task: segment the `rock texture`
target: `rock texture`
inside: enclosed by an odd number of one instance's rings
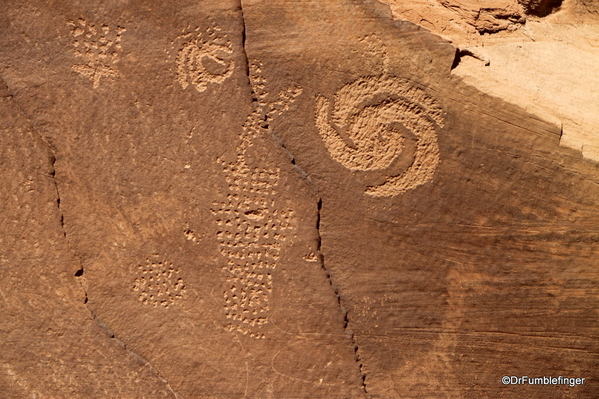
[[[383,0],[391,6],[395,18],[414,22],[454,42],[457,47],[456,59],[453,66],[453,73],[461,77],[468,83],[491,95],[501,98],[520,107],[544,120],[551,122],[562,130],[560,144],[580,151],[584,157],[599,162],[599,117],[595,107],[598,102],[599,84],[595,66],[599,60],[599,27],[599,6],[597,2],[586,0],[530,0],[449,1],[433,0],[410,2],[399,0]]]
[[[546,113],[512,104],[474,88],[465,73],[469,58],[487,59],[474,45],[458,46],[412,22],[395,20],[408,6],[396,1],[391,8],[377,1],[137,1],[91,4],[65,0],[44,3],[28,0],[0,5],[1,166],[5,182],[1,204],[0,266],[2,270],[0,321],[0,390],[6,398],[506,398],[594,398],[598,395],[599,337],[598,329],[599,177],[597,164],[563,145],[567,134],[549,118],[552,105],[538,98]],[[539,17],[538,27],[561,13],[553,2],[506,3],[441,5],[469,21],[451,28],[463,35],[521,34]],[[502,385],[502,376],[576,376],[587,380],[581,385]],[[406,20],[422,10],[438,10],[436,2],[417,2]],[[430,13],[438,27],[445,16]]]

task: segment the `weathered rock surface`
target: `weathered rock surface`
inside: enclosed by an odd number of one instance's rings
[[[520,1],[512,0],[458,1],[424,0],[413,2],[398,0],[383,0],[391,6],[395,18],[411,21],[453,41],[458,48],[453,73],[484,92],[515,104],[562,129],[560,144],[580,151],[584,157],[599,162],[599,114],[596,110],[599,99],[599,79],[595,69],[599,59],[599,3],[587,0],[543,0]]]
[[[2,280],[0,291],[2,302],[0,321],[1,351],[0,389],[3,398],[36,398],[59,397],[78,398],[119,396],[126,397],[172,397],[168,383],[145,361],[127,349],[124,343],[115,338],[109,328],[98,320],[92,311],[86,309],[85,299],[74,275],[82,266],[74,256],[65,238],[59,208],[53,156],[48,145],[33,128],[15,102],[4,82],[0,82],[1,168],[5,180],[2,196],[1,254]]]
[[[544,114],[491,97],[472,86],[459,70],[468,63],[465,56],[455,68],[456,48],[446,40],[413,23],[394,20],[389,7],[376,1],[133,1],[94,5],[72,1],[3,3],[0,8],[1,163],[6,182],[2,195],[0,314],[0,392],[7,398],[512,398],[594,398],[598,395],[599,345],[598,321],[599,177],[597,164],[562,144],[566,135]],[[475,33],[527,30],[533,14],[545,19],[560,15],[549,2],[506,3],[471,19],[478,1],[459,6]],[[559,376],[587,378],[581,385],[502,385],[502,376]]]

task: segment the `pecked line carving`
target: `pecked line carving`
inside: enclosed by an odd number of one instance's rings
[[[120,58],[122,34],[127,30],[119,26],[112,28],[105,24],[98,27],[94,24],[87,22],[84,18],[80,18],[76,21],[68,21],[66,25],[70,27],[70,33],[73,38],[72,44],[75,56],[81,59],[82,63],[74,65],[71,68],[77,73],[90,79],[94,89],[99,87],[102,78],[115,78],[118,74],[115,65],[119,62]]]
[[[204,33],[198,27],[178,37],[176,41],[181,43],[176,57],[177,79],[184,90],[191,85],[199,92],[205,91],[209,84],[221,84],[227,80],[232,74],[236,63],[231,59],[233,52],[232,45],[225,34],[221,34],[221,28],[216,27],[212,28],[207,28]]]

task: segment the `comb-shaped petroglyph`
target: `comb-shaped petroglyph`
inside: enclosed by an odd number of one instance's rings
[[[421,185],[431,180],[439,162],[439,151],[436,128],[444,126],[443,117],[444,111],[436,100],[409,80],[388,75],[388,59],[384,45],[376,36],[371,35],[362,40],[369,46],[369,51],[382,57],[383,73],[378,76],[361,77],[338,90],[334,97],[333,106],[325,96],[317,95],[315,120],[318,131],[331,157],[345,167],[353,171],[373,171],[387,169],[404,152],[406,139],[412,139],[416,141],[412,164],[404,172],[396,176],[390,176],[385,183],[367,188],[366,194],[374,196],[394,196]]]
[[[216,84],[221,84],[231,76],[234,70],[235,62],[231,59],[233,52],[232,45],[225,34],[222,34],[219,27],[207,28],[204,32],[200,28],[196,28],[190,32],[183,34],[176,39],[180,47],[176,58],[177,74],[177,80],[185,90],[190,85],[200,92],[206,91],[209,83]]]
[[[179,276],[179,270],[173,267],[172,263],[160,259],[157,255],[151,259],[146,259],[145,265],[137,265],[137,272],[138,275],[133,284],[133,291],[139,293],[138,298],[141,303],[156,307],[160,306],[166,308],[172,305],[177,301],[183,298],[186,291],[185,285],[183,281]]]
[[[73,39],[72,43],[75,56],[82,59],[83,63],[71,66],[75,72],[90,79],[94,89],[98,87],[102,78],[114,78],[119,74],[114,67],[119,60],[120,56],[122,35],[126,29],[119,26],[111,28],[107,25],[96,26],[98,25],[88,23],[85,19],[81,18],[76,21],[70,21],[66,24],[71,28],[70,32]]]
[[[297,86],[281,91],[275,100],[268,101],[267,81],[262,74],[260,63],[255,63],[250,67],[252,88],[257,99],[254,103],[254,108],[244,124],[237,148],[235,162],[227,163],[219,159],[222,166],[229,191],[224,201],[213,201],[212,211],[218,231],[216,235],[221,255],[226,259],[226,264],[222,267],[225,278],[225,288],[223,292],[224,309],[228,321],[227,330],[239,332],[254,338],[266,338],[261,328],[268,323],[269,302],[273,288],[273,274],[281,255],[282,244],[286,241],[286,232],[292,228],[293,210],[283,209],[278,205],[277,191],[280,175],[279,167],[264,167],[251,165],[246,156],[247,150],[253,145],[256,138],[262,135],[268,134],[268,121],[286,111],[294,100],[302,91],[301,87]]]

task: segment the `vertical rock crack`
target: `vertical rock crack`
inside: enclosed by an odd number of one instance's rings
[[[361,378],[361,386],[364,392],[367,393],[366,376],[360,354],[359,353],[359,349],[355,335],[350,326],[349,312],[345,308],[342,303],[342,300],[338,288],[334,283],[330,273],[327,269],[321,247],[322,240],[320,232],[321,215],[322,207],[322,198],[319,198],[317,206],[317,220],[316,224],[317,238],[317,253],[320,264],[336,297],[339,308],[343,315],[344,319],[344,331],[350,336],[353,347],[355,360],[358,366]]]
[[[352,344],[354,353],[354,357],[360,373],[362,390],[367,394],[366,375],[363,370],[363,364],[360,355],[354,332],[350,328],[349,312],[344,307],[338,289],[334,283],[329,272],[325,266],[324,257],[321,251],[321,240],[320,227],[322,203],[322,198],[319,197],[317,203],[317,219],[316,223],[317,241],[317,254],[321,266],[336,297],[337,303],[344,319],[344,330],[350,337]],[[245,70],[252,97],[252,102],[258,101],[257,95],[254,91],[252,84],[250,70],[250,63],[246,45],[247,35],[245,18],[243,8],[242,0],[239,0],[238,7],[241,15],[242,35],[242,50],[245,60]],[[316,192],[318,191],[307,173],[296,164],[295,158],[291,152],[287,149],[284,143],[272,130],[269,123],[268,115],[264,115],[264,123],[262,127],[268,130],[270,134],[289,158],[292,165],[295,170],[314,187]]]
[[[59,222],[67,247],[73,256],[78,261],[79,268],[74,274],[85,296],[84,300],[84,304],[97,326],[110,338],[115,340],[127,354],[139,360],[153,372],[166,386],[171,392],[176,399],[183,399],[181,395],[173,389],[163,375],[145,359],[141,356],[127,348],[126,344],[117,337],[108,326],[103,323],[97,316],[94,310],[88,303],[88,294],[83,281],[84,268],[81,259],[74,249],[69,239],[65,225],[63,205],[61,199],[60,189],[56,175],[57,151],[48,139],[36,128],[31,120],[23,109],[18,103],[12,94],[9,95],[12,99],[15,106],[23,117],[25,117],[29,123],[32,132],[37,135],[40,139],[47,147],[50,153],[50,157],[51,167],[49,175],[52,181],[56,195],[56,203],[59,216]],[[12,92],[4,80],[0,77],[0,86],[3,82],[11,94]]]

